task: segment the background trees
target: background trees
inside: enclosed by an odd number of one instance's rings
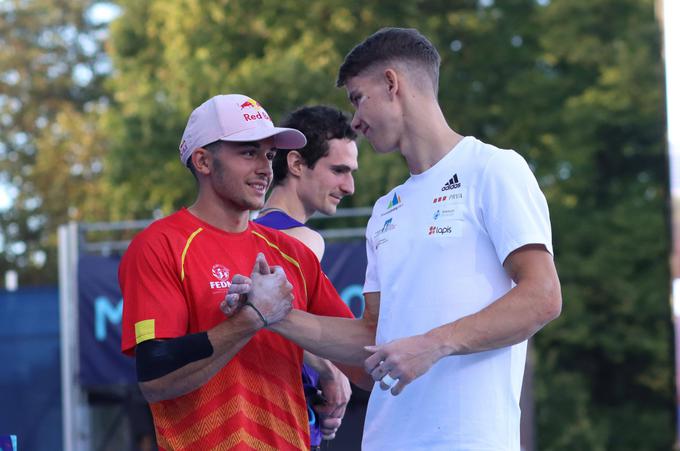
[[[103,48],[107,24],[98,22],[90,14],[95,3],[89,0],[52,1],[48,0],[20,1],[0,1],[0,186],[4,196],[13,198],[11,207],[0,211],[0,271],[10,268],[18,270],[22,284],[55,282],[56,278],[56,226],[70,220],[91,220],[107,217],[103,202],[102,179],[106,140],[98,122],[98,114],[107,103],[104,81],[112,72]]]

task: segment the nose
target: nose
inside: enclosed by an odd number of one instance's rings
[[[358,111],[356,111],[352,117],[351,126],[354,130],[360,130],[361,122]]]
[[[354,180],[352,174],[347,174],[346,178],[340,186],[341,191],[346,195],[352,195],[354,192]]]
[[[272,167],[272,161],[267,157],[266,153],[262,153],[257,160],[258,164],[256,168],[257,175],[264,175],[270,178],[273,174]]]

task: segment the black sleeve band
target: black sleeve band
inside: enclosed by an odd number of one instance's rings
[[[148,340],[138,344],[136,348],[136,358],[137,380],[141,382],[149,381],[166,375],[192,362],[206,358],[213,354],[213,348],[206,332],[203,332],[165,340]]]

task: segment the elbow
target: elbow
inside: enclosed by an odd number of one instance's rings
[[[143,396],[149,404],[158,402],[166,400],[171,398],[161,390],[157,380],[151,380],[153,381],[138,382],[139,387],[141,392]]]
[[[153,388],[151,382],[138,382],[139,387],[142,394],[145,399],[148,403],[152,403],[157,402],[160,400],[157,392]]]
[[[540,303],[541,307],[539,314],[539,322],[541,323],[541,327],[556,319],[560,316],[562,308],[562,297],[560,284],[557,280],[544,290],[542,302]]]

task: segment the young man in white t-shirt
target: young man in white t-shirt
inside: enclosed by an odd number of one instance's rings
[[[401,152],[412,176],[377,201],[366,231],[368,262],[365,287],[366,312],[360,320],[323,318],[295,310],[270,328],[318,355],[353,365],[361,362],[377,383],[370,397],[363,437],[363,450],[519,451],[519,399],[526,354],[526,340],[561,313],[561,290],[552,255],[551,232],[547,204],[525,160],[514,151],[499,149],[455,132],[448,125],[437,100],[440,57],[433,45],[414,29],[383,28],[351,50],[339,71],[337,86],[345,86],[355,111],[352,126],[365,135],[377,153]]]

